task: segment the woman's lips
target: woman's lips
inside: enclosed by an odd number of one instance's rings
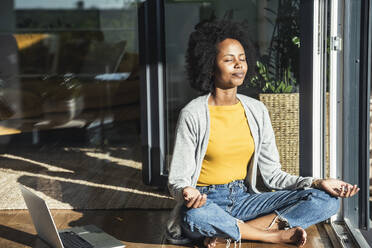
[[[234,73],[232,74],[234,77],[243,78],[244,78],[245,74],[243,73]]]

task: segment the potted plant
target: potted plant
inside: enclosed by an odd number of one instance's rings
[[[263,55],[257,63],[257,75],[251,79],[250,86],[259,90],[258,98],[265,104],[268,109],[275,134],[281,162],[283,170],[291,174],[299,175],[299,96],[298,92],[299,64],[299,50],[300,46],[299,33],[299,0],[280,0],[277,11],[265,9],[270,12],[276,14],[276,21],[273,30],[271,41],[267,53]]]

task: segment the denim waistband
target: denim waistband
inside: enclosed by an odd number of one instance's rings
[[[244,180],[238,180],[225,184],[210,185],[206,186],[197,186],[198,189],[229,189],[235,187],[237,187],[244,188],[245,186]]]

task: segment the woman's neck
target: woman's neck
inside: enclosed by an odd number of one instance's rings
[[[211,105],[218,106],[229,105],[233,105],[239,102],[239,101],[236,96],[237,92],[236,88],[232,89],[224,90],[216,88],[214,92],[212,93],[211,94],[208,100],[208,104]]]

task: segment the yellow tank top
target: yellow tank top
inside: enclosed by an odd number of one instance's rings
[[[219,184],[225,184],[236,180],[240,180],[246,178],[247,166],[254,152],[254,141],[246,118],[244,108],[240,102],[234,105],[224,106],[208,106],[210,115],[210,134],[206,153],[203,161],[200,175],[197,184],[199,186],[203,186]]]

